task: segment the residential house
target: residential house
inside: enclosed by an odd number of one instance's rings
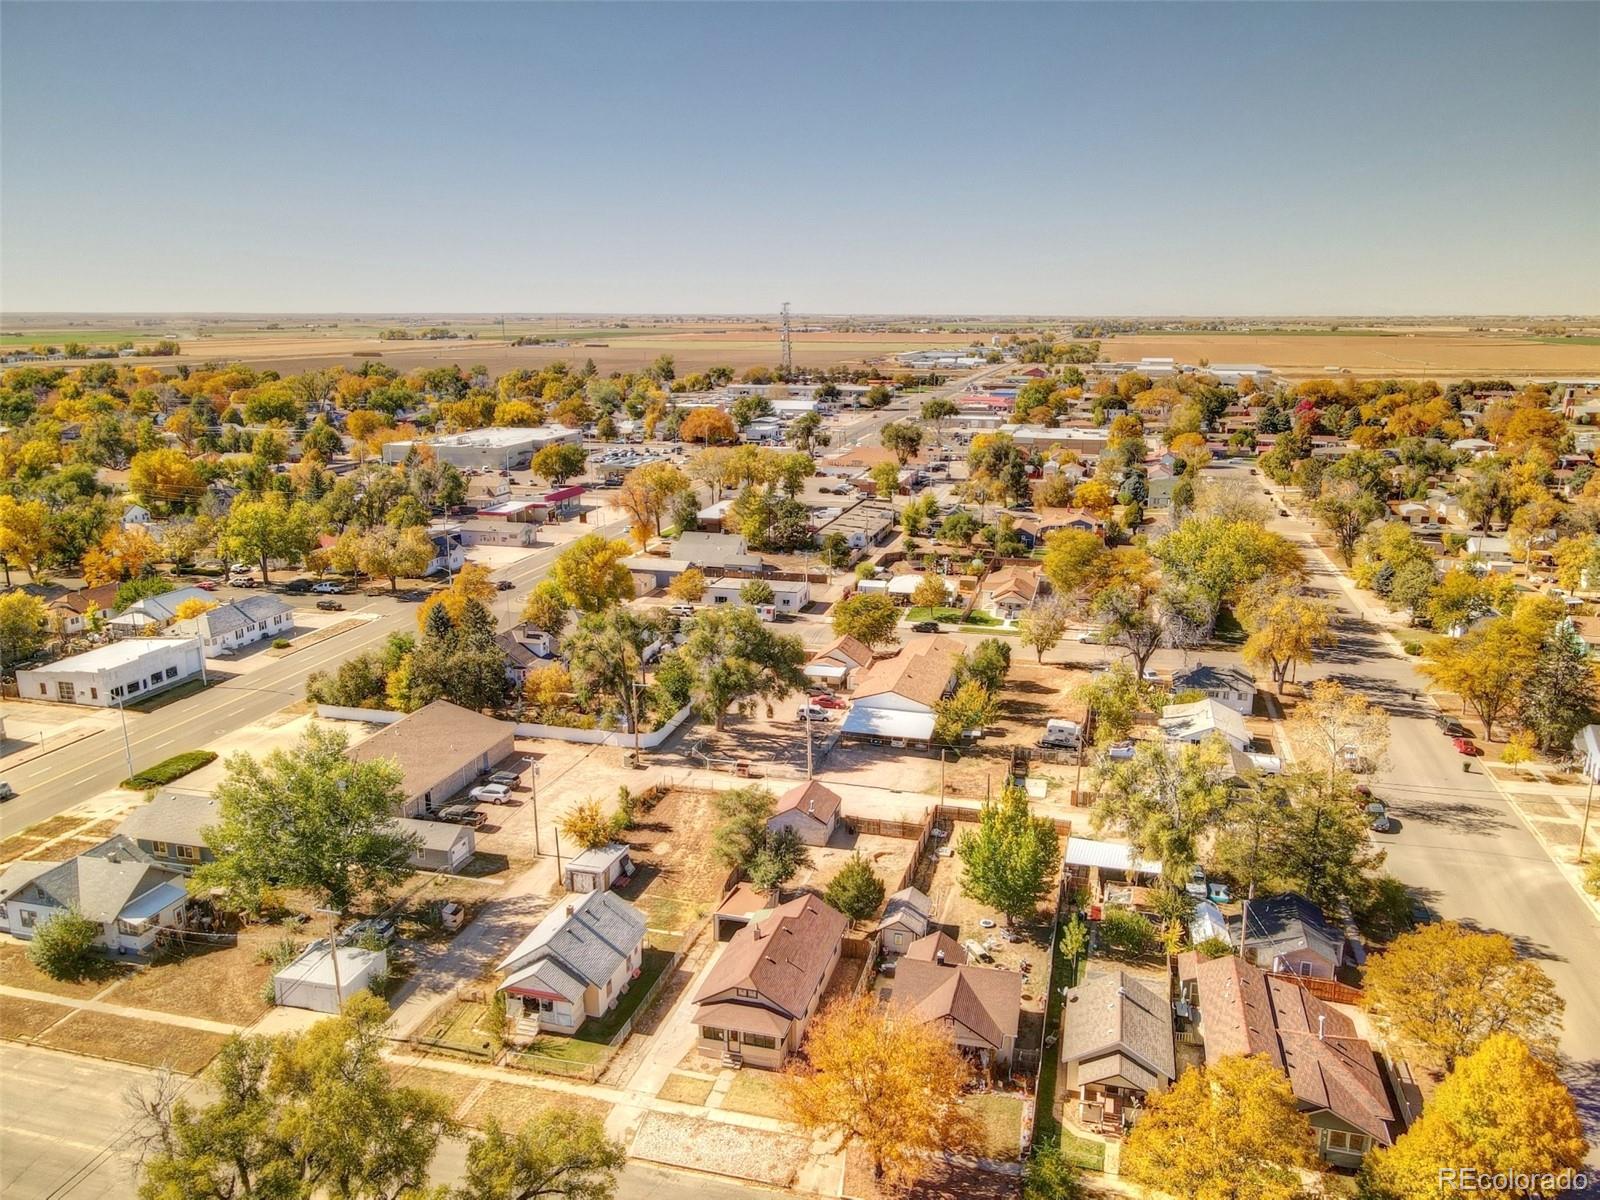
[[[35,669],[17,671],[18,697],[109,708],[165,689],[204,674],[203,658],[199,639],[191,637],[139,637],[115,641]]]
[[[974,965],[936,956],[932,959],[902,957],[896,964],[891,983],[887,989],[889,1002],[908,1012],[920,1022],[940,1025],[951,1034],[957,1046],[984,1070],[1009,1071],[1016,1047],[1024,976],[1020,972]]]
[[[913,887],[906,887],[890,896],[886,902],[884,914],[875,928],[881,952],[890,957],[901,955],[914,945],[928,937],[932,928],[932,901],[926,894]]]
[[[1170,743],[1199,743],[1219,734],[1236,750],[1245,752],[1254,740],[1245,727],[1243,718],[1236,709],[1209,697],[1188,703],[1167,705],[1162,708],[1158,724],[1163,734]]]
[[[459,707],[445,700],[437,700],[377,732],[350,749],[349,756],[359,763],[389,758],[401,768],[404,799],[400,816],[414,817],[444,807],[452,797],[514,753],[514,725]]]
[[[562,875],[563,884],[569,892],[582,893],[606,890],[619,880],[631,877],[634,871],[630,847],[627,843],[613,842],[584,851],[566,862]]]
[[[922,573],[909,572],[894,575],[884,580],[874,580],[860,581],[857,589],[863,591],[875,590],[872,585],[876,584],[900,606],[910,606],[915,593],[928,576]],[[944,586],[945,603],[954,604],[959,594],[959,586],[953,579],[935,575]]]
[[[1040,592],[1041,579],[1036,571],[1012,564],[992,572],[983,579],[979,595],[980,606],[992,616],[1010,622],[1015,621],[1033,605]]]
[[[1508,538],[1501,536],[1490,536],[1474,535],[1467,539],[1464,549],[1465,555],[1479,557],[1492,569],[1506,569],[1511,562],[1511,546]]]
[[[1258,689],[1255,677],[1248,669],[1235,665],[1197,664],[1174,674],[1172,681],[1173,693],[1193,691],[1203,692],[1207,698],[1244,716],[1252,715]]]
[[[1333,980],[1341,967],[1358,965],[1364,956],[1360,943],[1329,922],[1315,904],[1297,893],[1289,892],[1248,901],[1241,917],[1229,919],[1230,939],[1235,945],[1244,945],[1246,958],[1268,970]]]
[[[1135,858],[1131,847],[1127,844],[1069,835],[1064,858],[1065,881],[1076,887],[1086,887],[1097,897],[1099,884],[1105,882],[1131,882],[1161,877],[1163,865],[1160,861]]]
[[[850,709],[841,727],[841,736],[876,744],[928,746],[933,737],[936,707],[952,688],[956,664],[966,648],[959,639],[945,635],[927,635],[908,640],[896,656],[875,661],[857,680]]]
[[[525,621],[495,634],[495,645],[506,655],[506,673],[509,680],[520,687],[533,667],[549,662],[555,657],[553,637],[547,631],[541,630]]]
[[[0,902],[4,909],[3,929],[16,937],[30,941],[36,929],[53,917],[74,910],[100,927],[96,944],[119,953],[142,952],[150,949],[162,929],[181,929],[188,913],[188,895],[182,872],[156,862],[127,837],[115,836],[66,862],[20,860],[0,873]]]
[[[775,579],[766,581],[773,591],[772,605],[775,611],[789,613],[798,613],[810,602],[809,583],[805,580],[782,580]],[[743,588],[751,582],[750,578],[732,577],[709,579],[702,601],[712,605],[738,604],[743,602],[741,594]]]
[[[704,533],[695,531],[681,534],[672,545],[672,557],[698,568],[709,578],[723,575],[732,570],[755,574],[765,572],[766,565],[760,556],[750,552],[746,539],[739,535],[727,533]]]
[[[559,900],[532,931],[497,965],[505,977],[498,990],[506,996],[507,1016],[512,1031],[518,1038],[575,1033],[586,1020],[609,1012],[639,973],[646,930],[646,919],[630,904],[606,889]]]
[[[814,653],[803,669],[807,677],[817,680],[830,688],[843,689],[847,687],[852,674],[862,671],[873,662],[873,654],[862,642],[847,635],[839,637]]]
[[[212,604],[216,599],[206,590],[196,587],[184,587],[154,596],[143,597],[106,622],[106,629],[114,637],[146,636],[152,632],[164,629],[177,619],[177,610],[187,601],[193,600]]]
[[[160,790],[147,804],[130,813],[117,828],[117,834],[134,842],[140,850],[160,865],[188,873],[199,865],[212,861],[215,857],[205,840],[203,830],[218,823],[219,810],[216,798],[207,793],[177,789]]]
[[[174,622],[173,629],[176,634],[200,638],[206,657],[214,657],[263,639],[280,637],[292,631],[294,624],[294,613],[291,607],[275,595],[255,595],[236,601],[223,603],[197,616]]]
[[[737,1064],[777,1070],[799,1046],[840,959],[847,918],[809,893],[779,905],[761,920],[753,920],[737,931],[709,970],[694,998],[693,1022],[699,1029],[698,1050]]]
[[[472,857],[475,851],[475,834],[471,827],[450,822],[420,820],[400,816],[389,823],[393,831],[413,840],[413,848],[408,862],[417,869],[450,873],[458,872]]]
[[[1233,955],[1209,960],[1191,952],[1178,956],[1179,975],[1186,1002],[1194,1014],[1208,1065],[1227,1055],[1263,1055],[1288,1076],[1297,1104],[1312,1125],[1322,1157],[1334,1166],[1354,1169],[1372,1146],[1390,1146],[1400,1130],[1377,1060],[1369,1043],[1358,1036],[1354,1021],[1292,980],[1269,976],[1257,967]]]
[[[1166,1090],[1177,1076],[1172,1005],[1164,989],[1158,990],[1121,969],[1094,973],[1066,993],[1060,1039],[1061,1084],[1067,1105],[1076,1104],[1077,1121],[1084,1126],[1123,1129],[1148,1095]]]
[[[866,499],[838,512],[816,526],[813,532],[819,544],[834,533],[842,537],[851,550],[860,551],[881,543],[893,533],[897,512],[891,502],[874,499]]]
[[[827,844],[838,823],[842,801],[838,794],[819,782],[814,780],[794,786],[778,798],[773,816],[766,823],[767,832],[775,833],[783,829],[793,829],[802,843],[808,846],[821,847]]]
[[[80,589],[58,596],[46,605],[51,630],[67,636],[77,635],[90,630],[97,622],[109,617],[113,613],[118,584],[110,583]]]

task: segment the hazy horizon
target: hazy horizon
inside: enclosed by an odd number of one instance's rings
[[[887,318],[1456,319],[1600,314],[1600,85],[1600,4],[833,4],[9,4],[0,5],[0,313],[20,315],[394,315],[769,316],[787,299],[798,314]]]

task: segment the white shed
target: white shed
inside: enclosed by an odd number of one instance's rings
[[[274,976],[274,999],[277,1004],[336,1015],[351,997],[368,990],[373,979],[388,970],[386,953],[353,946],[340,946],[337,951],[338,989],[335,988],[335,961],[328,951],[326,940],[314,943]]]

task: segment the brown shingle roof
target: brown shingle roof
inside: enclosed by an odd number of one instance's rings
[[[1017,972],[959,964],[902,959],[896,966],[890,1002],[904,1006],[924,1022],[951,1021],[996,1050],[1004,1048],[1006,1038],[1015,1039],[1020,1019],[1022,976]]]
[[[826,659],[845,659],[860,667],[868,666],[873,660],[873,655],[870,649],[853,636],[845,635],[839,637],[813,654],[811,661],[818,661]]]
[[[437,782],[457,772],[513,733],[513,725],[438,699],[368,738],[350,750],[349,757],[358,763],[384,758],[394,759],[403,771],[403,787],[408,797],[420,796]]]
[[[1005,567],[990,574],[984,582],[984,590],[996,597],[1014,594],[1025,600],[1033,600],[1038,593],[1040,581],[1038,574],[1013,565]]]
[[[859,679],[854,694],[856,701],[876,695],[893,693],[931,708],[941,699],[954,669],[956,660],[966,649],[958,639],[945,635],[928,635],[911,639],[897,655],[874,663]]]
[[[1062,1057],[1064,1061],[1092,1062],[1107,1056],[1130,1058],[1142,1069],[1134,1075],[1156,1081],[1145,1085],[1145,1090],[1168,1085],[1176,1076],[1172,1010],[1168,999],[1121,970],[1091,976],[1070,991],[1063,1010]]]
[[[737,989],[754,990],[760,999],[796,1019],[803,1017],[813,997],[824,985],[830,963],[849,922],[844,916],[814,896],[804,895],[778,907],[765,919],[740,928],[711,969],[693,1001],[700,1006],[721,996],[720,1004],[755,1002],[720,994]]]
[[[918,961],[935,962],[942,951],[946,963],[964,964],[969,960],[966,952],[955,940],[942,931],[927,934],[913,941],[902,958]]]
[[[49,602],[48,607],[62,609],[75,614],[82,615],[92,610],[103,610],[108,611],[114,607],[118,585],[114,583],[79,589],[62,595]]]
[[[1349,1018],[1292,981],[1269,976],[1253,965],[1232,956],[1195,962],[1207,1062],[1229,1054],[1264,1053],[1289,1076],[1296,1099],[1308,1109],[1325,1109],[1385,1145],[1392,1143],[1390,1124],[1394,1117],[1372,1049]]]
[[[783,794],[776,804],[774,817],[794,809],[824,825],[831,824],[838,812],[842,801],[840,796],[819,782],[813,780],[796,786]]]

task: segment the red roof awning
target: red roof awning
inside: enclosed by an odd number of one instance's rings
[[[579,497],[584,493],[585,489],[581,486],[574,485],[569,487],[561,488],[546,493],[543,499],[547,503],[558,503]]]

